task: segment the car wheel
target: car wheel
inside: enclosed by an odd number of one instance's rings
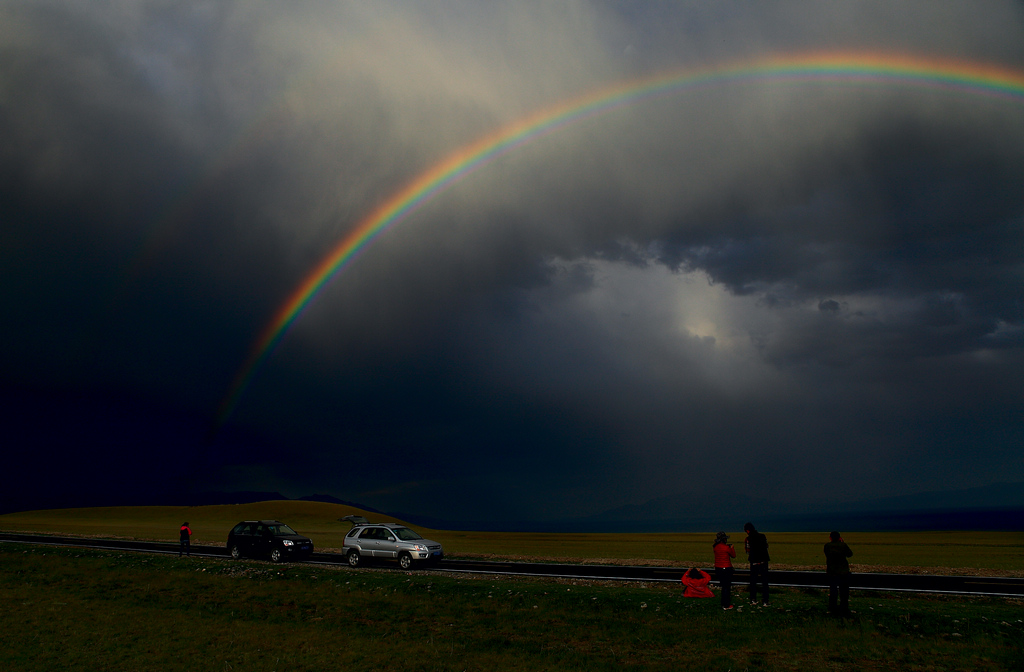
[[[413,564],[413,560],[410,554],[406,552],[399,553],[398,560],[399,566],[404,570],[409,570]]]
[[[358,567],[361,561],[361,557],[359,551],[355,550],[350,550],[347,555],[347,560],[350,567]]]
[[[230,548],[230,554],[233,559],[240,559],[242,555],[241,551],[238,545],[232,545]]]
[[[271,561],[276,563],[281,562],[282,558],[282,553],[280,549],[275,548],[271,551],[270,556]]]

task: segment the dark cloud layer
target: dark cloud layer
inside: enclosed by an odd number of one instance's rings
[[[477,171],[383,235],[307,306],[254,379],[233,417],[209,440],[217,409],[260,331],[325,253],[375,206],[453,150],[512,120],[597,87],[663,70],[803,51],[887,52],[993,65],[1024,74],[1024,12],[1019,3],[844,3],[841,8],[791,3],[664,3],[300,2],[285,9],[244,2],[30,2],[0,7],[0,302],[4,316],[0,382],[17,481],[9,483],[7,501],[46,501],[46,493],[122,492],[131,495],[218,490],[325,492],[381,508],[449,519],[551,520],[657,501],[693,501],[733,491],[783,510],[814,510],[858,499],[968,488],[1024,479],[1021,379],[1024,342],[1024,102],[895,85],[725,85],[638,104],[570,126]]]

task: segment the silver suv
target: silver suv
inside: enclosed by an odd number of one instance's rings
[[[444,557],[441,543],[423,538],[413,530],[403,525],[395,523],[370,523],[359,517],[345,517],[354,525],[344,539],[343,551],[350,566],[357,567],[367,559],[397,559],[399,566],[403,569],[409,569],[416,563],[436,562]]]

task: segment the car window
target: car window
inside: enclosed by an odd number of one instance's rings
[[[422,539],[420,535],[414,531],[408,528],[396,528],[392,530],[401,540],[408,541]]]
[[[382,535],[381,538],[388,541],[395,541],[394,535],[388,530],[381,530]]]
[[[271,525],[267,526],[269,531],[273,535],[277,536],[290,535],[294,535],[297,533],[287,525],[283,524],[278,524],[276,525]]]
[[[257,536],[261,536],[264,534],[265,530],[265,526],[261,524],[256,526],[255,533]]]
[[[376,528],[367,528],[360,534],[360,538],[365,539],[372,539],[376,538]]]
[[[246,527],[245,523],[240,523],[233,528],[231,532],[232,534],[237,535],[243,534]]]

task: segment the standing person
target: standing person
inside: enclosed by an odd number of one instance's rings
[[[752,523],[748,522],[744,525],[744,530],[747,534],[745,542],[745,547],[750,565],[750,575],[749,592],[751,604],[756,605],[758,589],[756,584],[761,583],[762,593],[762,606],[770,606],[769,592],[768,564],[770,559],[768,551],[768,542],[765,536],[757,531]]]
[[[190,537],[192,532],[187,521],[181,525],[179,539],[180,543],[179,548],[179,556],[180,558],[183,552],[190,557]]]
[[[725,532],[719,531],[713,544],[715,574],[721,590],[721,605],[724,610],[730,610],[734,608],[731,602],[731,587],[734,570],[731,559],[737,557],[733,545],[728,543],[729,536]]]
[[[848,558],[852,556],[852,551],[842,538],[838,531],[832,531],[830,535],[830,542],[824,545],[824,552],[826,559],[826,572],[829,582],[830,589],[829,598],[829,613],[836,615],[849,615],[850,611],[848,601],[849,597],[850,573]]]
[[[709,598],[714,596],[712,590],[708,587],[711,577],[709,574],[695,567],[693,567],[684,574],[681,580],[685,587],[683,597]]]

